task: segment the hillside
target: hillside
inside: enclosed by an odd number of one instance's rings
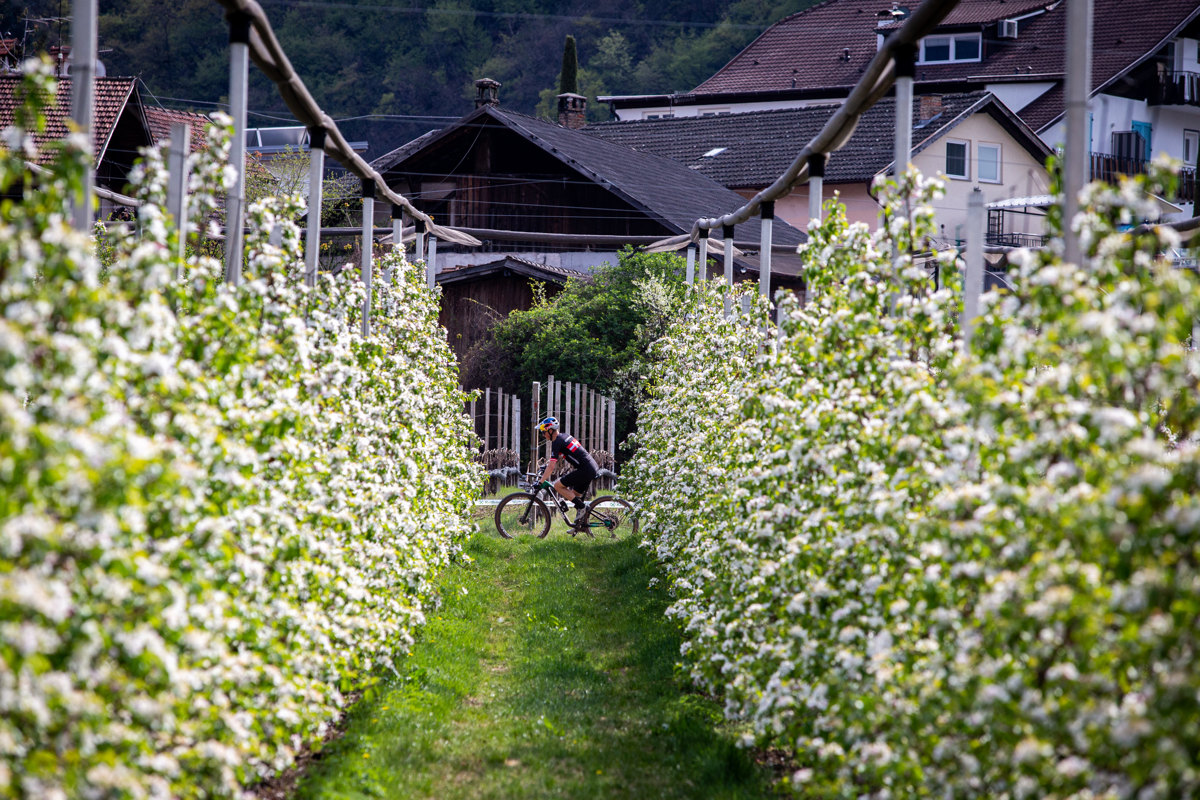
[[[470,108],[473,79],[486,76],[503,82],[502,103],[529,114],[537,111],[540,93],[556,86],[564,37],[572,33],[579,43],[581,91],[587,94],[661,92],[690,89],[722,65],[769,24],[813,0],[666,0],[653,4],[629,0],[474,0],[440,0],[420,5],[345,2],[341,0],[261,0],[284,47],[317,100],[340,121],[350,138],[370,139],[372,155],[440,124],[438,117],[457,117]],[[140,75],[147,89],[165,105],[209,110],[227,95],[226,30],[220,7],[209,0],[100,0],[100,48],[110,75]],[[0,31],[24,40],[30,53],[69,39],[69,22],[24,22],[26,17],[51,18],[70,14],[67,0],[3,0]],[[291,117],[266,79],[252,70],[251,125],[287,124]],[[607,108],[593,108],[594,117],[603,118]]]

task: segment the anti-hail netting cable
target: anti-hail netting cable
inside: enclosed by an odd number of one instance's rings
[[[794,186],[808,180],[808,160],[815,154],[828,155],[844,146],[853,134],[860,117],[891,89],[894,82],[896,57],[901,48],[912,48],[924,37],[935,29],[958,4],[958,0],[925,0],[911,15],[897,32],[885,38],[882,46],[868,65],[859,81],[846,99],[817,135],[800,151],[786,171],[770,185],[738,209],[723,216],[697,219],[689,233],[661,240],[657,245],[666,248],[699,240],[701,230],[717,230],[745,222],[758,214],[762,203],[776,200],[789,194]]]
[[[244,14],[251,22],[249,53],[256,66],[276,85],[281,97],[298,121],[310,129],[319,129],[325,131],[325,144],[323,150],[360,179],[374,184],[379,195],[408,212],[413,218],[424,222],[429,233],[440,240],[467,246],[478,246],[482,243],[474,237],[456,230],[435,224],[429,216],[415,208],[410,201],[387,186],[382,177],[360,156],[352,150],[335,122],[317,104],[296,72],[275,35],[262,7],[254,0],[217,0],[226,10],[226,18]]]

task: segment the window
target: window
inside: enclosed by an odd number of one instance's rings
[[[1182,159],[1185,165],[1194,167],[1197,163],[1197,153],[1200,148],[1200,131],[1185,129],[1183,133],[1183,144]]]
[[[982,42],[980,33],[969,33],[926,37],[920,44],[919,63],[939,63],[976,62],[981,60],[981,50]]]
[[[967,142],[959,141],[947,141],[946,146],[946,163],[945,172],[948,177],[960,179],[969,179],[969,146]]]
[[[995,183],[1001,183],[1001,148],[1000,144],[979,143],[977,147],[977,172],[978,180],[982,182]]]

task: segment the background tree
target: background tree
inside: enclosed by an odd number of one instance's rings
[[[562,65],[559,80],[559,94],[572,93],[578,93],[578,82],[577,78],[578,68],[578,58],[575,37],[568,34],[565,39],[562,60]]]
[[[606,265],[588,278],[572,279],[561,293],[548,301],[539,293],[529,311],[514,311],[493,328],[493,337],[475,346],[462,360],[462,381],[467,388],[493,386],[525,397],[534,381],[544,382],[551,373],[559,380],[584,383],[618,401],[617,442],[623,441],[631,431],[642,399],[640,387],[647,369],[649,344],[659,338],[667,325],[671,304],[684,294],[683,259],[671,253],[645,254],[627,248],[620,253],[617,265]]]

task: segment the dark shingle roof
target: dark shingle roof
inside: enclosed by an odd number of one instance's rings
[[[882,0],[828,0],[776,23],[692,93],[701,95],[846,89],[854,85],[877,50],[878,12],[891,6]],[[982,62],[938,65],[917,65],[917,82],[957,82],[978,85],[986,81],[1059,79],[1063,74],[1066,2],[1049,3],[1044,0],[963,0],[947,19],[947,27],[979,26],[1045,8],[1049,10],[1021,21],[1016,40],[990,40],[988,57]],[[1199,0],[1158,0],[1152,3],[1132,3],[1127,0],[1094,0],[1093,86],[1101,87],[1158,49],[1163,42],[1200,10]]]
[[[735,210],[746,202],[744,198],[713,180],[667,157],[641,151],[599,137],[495,106],[483,106],[437,134],[399,148],[403,153],[396,160],[378,159],[374,167],[381,172],[391,169],[456,127],[477,124],[482,117],[487,116],[523,137],[602,187],[614,193],[676,233],[688,232],[697,218],[724,214]],[[797,229],[777,219],[774,229],[774,242],[784,245],[800,244],[807,237]],[[739,225],[739,238],[756,241],[760,234],[758,219]]]
[[[837,106],[826,105],[795,109],[774,110],[703,117],[689,117],[595,124],[583,129],[590,134],[643,151],[666,156],[731,188],[755,188],[769,185],[789,167],[795,156],[834,114]],[[885,97],[861,117],[853,135],[843,148],[830,156],[826,169],[826,180],[831,183],[866,182],[892,164],[895,106],[893,98]],[[1021,128],[1020,123],[986,91],[942,95],[942,112],[922,125],[919,118],[919,103],[914,104],[914,149],[919,150],[951,129],[964,115],[987,108],[1013,127]],[[1049,154],[1032,131],[1021,130],[1017,138],[1040,157]]]
[[[102,161],[116,123],[136,92],[136,78],[95,78],[95,99],[93,129],[93,152],[97,162]],[[66,137],[69,131],[67,123],[71,116],[71,79],[65,78],[58,81],[57,96],[46,110],[46,130],[34,137],[39,146],[46,142],[60,140]],[[0,75],[0,130],[13,124],[16,101],[15,92],[23,79],[18,75]]]

